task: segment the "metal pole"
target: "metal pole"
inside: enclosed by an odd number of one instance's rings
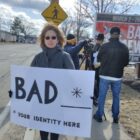
[[[60,3],[59,2],[59,0],[51,0],[51,3],[56,2]]]
[[[137,77],[135,78],[140,79],[140,63],[136,63],[136,75]]]

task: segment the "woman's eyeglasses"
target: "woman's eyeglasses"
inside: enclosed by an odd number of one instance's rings
[[[53,36],[49,37],[51,36],[46,36],[45,39],[47,40],[51,40],[49,39],[55,40],[56,38],[56,36]]]

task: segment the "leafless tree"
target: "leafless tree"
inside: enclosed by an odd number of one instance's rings
[[[128,12],[135,4],[138,1],[136,0],[85,0],[78,0],[76,5],[75,8],[77,12],[77,38],[79,38],[80,37],[82,32],[83,32],[83,28],[86,28],[90,26],[89,22],[90,23],[94,24],[95,22],[95,14],[98,13],[115,13],[124,14]],[[88,24],[85,24],[86,23]]]
[[[67,35],[69,33],[73,33],[73,31],[76,27],[75,23],[75,19],[73,17],[69,16],[62,24],[61,27],[65,35]]]
[[[90,20],[94,22],[95,14],[96,13],[115,13],[124,14],[128,12],[129,12],[130,9],[135,5],[138,0],[89,0],[83,1],[85,0],[80,0],[82,11],[86,17],[90,18]]]
[[[91,25],[88,20],[83,18],[85,17],[79,13],[81,12],[72,13],[69,11],[66,12],[70,14],[69,15],[67,19],[62,23],[61,27],[63,31],[65,34],[66,35],[69,33],[74,33],[72,34],[76,35],[78,41],[82,38],[87,38],[85,37],[89,36],[89,34],[86,30],[86,28],[87,28]]]
[[[34,23],[30,22],[26,22],[26,24],[23,24],[22,27],[22,32],[24,35],[25,39],[27,38],[25,37],[35,34],[35,30],[34,25],[35,27]]]
[[[78,40],[83,37],[86,36],[86,37],[89,36],[87,32],[87,28],[91,26],[92,24],[90,20],[89,22],[89,17],[85,14],[82,7],[83,7],[83,5],[82,0],[80,0],[77,2],[77,6],[76,4],[75,8],[77,12],[76,17],[77,31],[76,29],[77,38]],[[85,8],[86,8],[86,7],[84,4]]]

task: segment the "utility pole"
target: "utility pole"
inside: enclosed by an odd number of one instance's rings
[[[80,2],[77,1],[77,10],[78,8],[77,13],[77,25],[76,36],[78,41],[79,41],[80,33],[80,32],[81,24],[80,26],[81,20],[81,16],[82,16],[81,12],[82,6],[81,8],[82,4],[81,5],[82,1],[83,0],[78,1]]]
[[[136,79],[140,79],[140,63],[136,63],[136,77],[137,75]]]

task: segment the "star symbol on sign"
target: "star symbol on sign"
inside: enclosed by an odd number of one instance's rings
[[[72,92],[74,97],[75,95],[77,99],[77,97],[81,97],[80,94],[82,94],[81,89],[78,88],[74,88]]]

